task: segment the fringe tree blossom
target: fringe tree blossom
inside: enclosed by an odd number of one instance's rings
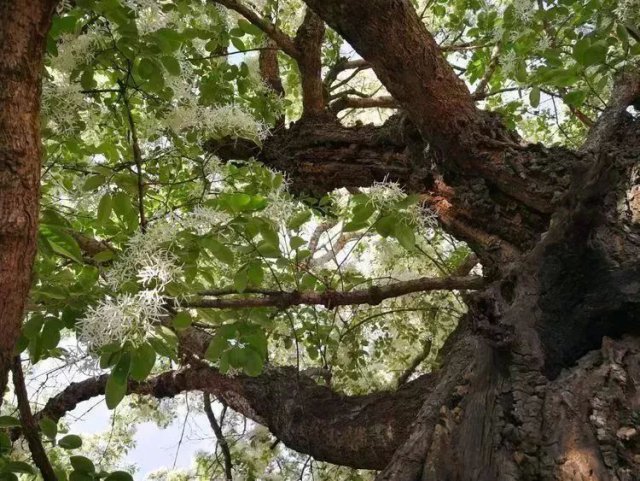
[[[75,69],[78,65],[89,63],[95,56],[96,50],[106,41],[106,37],[101,31],[94,27],[90,27],[86,33],[77,36],[72,34],[63,34],[57,46],[57,55],[50,58],[50,67],[59,72],[69,73]]]
[[[139,32],[144,35],[175,24],[179,18],[175,11],[165,12],[162,8],[161,4],[156,0],[127,0],[123,3],[138,13],[136,20],[136,24]]]
[[[386,180],[382,182],[374,182],[372,186],[367,191],[367,195],[369,198],[369,203],[378,209],[383,209],[403,199],[406,195],[400,185],[396,182]]]
[[[159,322],[161,318],[166,312],[162,305],[162,300],[158,290],[145,290],[134,295],[128,294],[122,294],[115,297],[107,297],[99,302],[96,306],[90,307],[84,318],[79,321],[78,325],[80,332],[79,341],[87,346],[89,351],[94,351],[108,344],[116,342],[130,342],[135,345],[143,341],[153,325]]]
[[[532,19],[535,14],[535,6],[531,0],[516,0],[513,5],[514,5],[515,13],[518,18],[522,21],[526,23]]]
[[[177,231],[177,226],[167,221],[162,221],[150,226],[146,233],[136,233],[129,241],[127,249],[121,257],[105,274],[105,279],[108,286],[115,290],[129,279],[137,277],[144,285],[148,285],[152,280],[151,274],[155,273],[162,276],[155,278],[158,283],[164,287],[176,276],[179,270],[172,255],[168,252],[167,247],[175,238]],[[154,270],[148,267],[154,265],[159,266]]]
[[[198,105],[177,106],[164,119],[165,125],[176,133],[180,133],[186,130],[194,130],[219,138],[228,136],[236,138],[245,138],[260,141],[267,137],[268,131],[266,126],[240,107],[231,105],[227,105],[211,108]]]
[[[85,110],[87,105],[84,95],[82,94],[78,85],[59,78],[52,81],[44,82],[42,90],[42,117],[48,127],[63,135],[69,133],[77,125],[79,118],[78,112]]]
[[[198,206],[188,215],[179,222],[184,228],[192,230],[199,235],[203,235],[209,232],[212,228],[219,227],[226,224],[231,221],[232,217],[228,214],[209,207]]]

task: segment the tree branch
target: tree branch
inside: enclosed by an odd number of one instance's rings
[[[288,55],[296,59],[302,54],[291,38],[277,27],[260,16],[247,6],[236,0],[211,0],[215,3],[217,3],[237,12],[254,25],[259,28],[268,36]]]
[[[412,422],[435,378],[431,375],[425,375],[392,392],[382,392],[359,396],[344,396],[318,384],[291,367],[270,368],[257,377],[238,375],[230,377],[221,374],[213,367],[199,365],[176,371],[169,371],[143,382],[129,382],[127,392],[131,394],[149,395],[158,398],[174,397],[182,392],[198,390],[209,393],[224,401],[237,412],[269,428],[277,438],[294,450],[331,463],[365,469],[382,469],[391,458],[392,454],[408,435]],[[55,421],[84,401],[104,394],[108,374],[71,384],[51,399],[37,415],[38,420],[46,416]]]
[[[390,108],[394,109],[399,108],[399,104],[390,96],[368,97],[362,98],[346,96],[342,96],[330,104],[330,111],[337,112],[347,109],[354,108]]]
[[[28,443],[32,458],[35,464],[41,472],[44,481],[57,481],[57,477],[55,473],[40,439],[39,430],[36,421],[33,416],[29,405],[29,401],[22,369],[20,357],[16,355],[12,368],[13,380],[20,416],[22,427],[22,431]]]
[[[304,19],[297,31],[294,42],[300,54],[296,59],[300,71],[302,92],[303,116],[318,115],[325,111],[325,105],[324,90],[322,78],[322,43],[324,38],[325,28],[324,22],[308,7]]]
[[[430,278],[425,277],[413,280],[400,282],[385,286],[373,286],[367,289],[361,289],[345,292],[331,291],[319,292],[302,292],[294,291],[261,297],[234,299],[203,299],[183,303],[184,307],[197,308],[213,308],[217,309],[236,308],[275,307],[283,308],[300,305],[322,305],[328,308],[345,305],[365,304],[376,305],[386,299],[405,295],[417,292],[423,292],[437,290],[474,290],[482,288],[485,284],[484,278],[476,276],[464,277]]]
[[[232,459],[228,444],[222,430],[221,426],[218,422],[212,410],[211,397],[209,393],[205,392],[203,395],[203,404],[205,413],[213,430],[223,455],[224,461],[225,477],[227,481],[232,481],[233,478],[232,473]]]
[[[439,47],[418,17],[413,6],[408,1],[366,0],[305,0],[323,19],[344,37],[372,67],[389,92],[406,110],[420,131],[432,145],[445,151],[463,156],[468,155],[468,141],[461,141],[464,133],[479,121],[480,117],[469,91],[442,55]],[[407,65],[412,65],[409,73]]]

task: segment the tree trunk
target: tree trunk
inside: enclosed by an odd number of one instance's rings
[[[32,267],[36,249],[40,171],[40,93],[45,43],[55,4],[53,0],[0,0],[0,392],[4,392],[22,320],[25,302],[31,283]]]

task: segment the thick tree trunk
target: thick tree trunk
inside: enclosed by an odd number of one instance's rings
[[[33,261],[36,249],[40,170],[40,92],[45,42],[55,4],[54,0],[0,0],[0,393],[4,391],[14,352],[14,348],[19,335],[25,302],[30,286]]]

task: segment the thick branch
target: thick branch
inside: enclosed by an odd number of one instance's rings
[[[288,55],[294,58],[299,58],[300,52],[292,39],[277,27],[261,17],[251,9],[237,0],[211,0],[217,3],[237,12],[254,25],[259,28],[268,36],[275,41],[280,48]]]
[[[468,89],[456,75],[441,53],[440,49],[434,39],[426,30],[409,1],[365,0],[306,0],[307,4],[344,37],[372,67],[389,92],[406,110],[420,131],[432,145],[445,151],[463,153],[460,149],[466,142],[461,142],[464,132],[479,121],[479,115]]]
[[[300,72],[302,91],[303,116],[317,115],[323,113],[325,109],[324,92],[322,77],[322,43],[324,38],[325,28],[324,22],[308,7],[304,20],[296,32],[295,44],[300,54],[297,58],[297,62]]]
[[[211,367],[199,366],[164,373],[141,383],[129,382],[128,392],[160,398],[173,397],[182,392],[197,390],[209,393],[223,400],[236,411],[270,428],[274,435],[292,449],[332,463],[366,469],[381,469],[386,465],[395,450],[407,437],[412,421],[419,409],[433,379],[429,374],[411,382],[394,392],[383,392],[360,396],[344,396],[316,383],[293,368],[273,368],[256,377],[240,375],[227,377]],[[58,420],[66,413],[74,409],[79,403],[104,394],[108,375],[104,375],[72,384],[51,399],[37,416]]]
[[[357,97],[343,96],[331,103],[330,109],[334,112],[338,112],[346,109],[355,108],[398,108],[399,104],[390,96],[369,97],[361,98]]]
[[[367,304],[376,305],[386,299],[397,297],[413,293],[437,290],[473,290],[482,288],[485,283],[483,277],[471,276],[469,277],[423,278],[401,282],[385,286],[374,286],[367,289],[360,289],[346,292],[326,291],[321,293],[315,292],[284,292],[280,294],[261,297],[234,299],[203,299],[186,303],[185,306],[196,308],[213,308],[220,309],[224,308],[287,307],[301,305],[322,305],[328,308],[345,305]]]

